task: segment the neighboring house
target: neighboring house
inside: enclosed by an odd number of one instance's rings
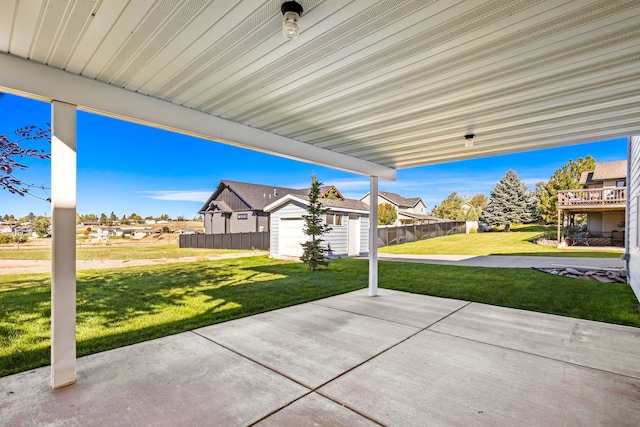
[[[333,199],[321,198],[322,205],[329,210],[325,216],[325,223],[331,226],[332,230],[322,237],[326,246],[330,248],[329,257],[339,257],[364,255],[368,254],[369,206],[359,200],[347,199]],[[304,234],[303,229],[305,222],[302,216],[307,214],[309,199],[308,195],[289,194],[266,206],[264,210],[270,213],[271,230],[270,239],[270,255],[274,257],[294,256],[298,257],[302,255],[302,243],[308,240],[309,236]]]
[[[558,208],[559,228],[563,225],[569,227],[567,234],[567,244],[588,244],[592,246],[601,246],[605,245],[624,246],[624,234],[626,214],[627,192],[627,160],[597,163],[593,171],[584,172],[581,176],[579,182],[585,188],[578,190],[566,190],[558,191]],[[579,233],[575,233],[572,217],[577,214],[587,215],[587,229]]]
[[[266,206],[290,194],[309,195],[309,188],[303,189],[296,189],[225,180],[221,180],[216,189],[198,212],[204,216],[204,234],[221,234],[247,232],[261,232],[270,230],[269,213],[264,210]],[[321,188],[321,196],[343,199],[339,191],[333,186],[326,186]]]
[[[436,218],[425,214],[427,207],[423,200],[419,197],[411,198],[407,198],[395,193],[379,191],[378,194],[378,205],[389,203],[394,206],[398,214],[397,219],[394,225],[410,224],[424,222],[422,221],[433,220]],[[370,193],[368,193],[359,200],[370,206]]]

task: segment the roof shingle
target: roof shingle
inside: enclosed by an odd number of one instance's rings
[[[418,197],[410,198],[406,198],[398,194],[389,192],[379,191],[379,195],[384,197],[391,201],[395,204],[400,207],[414,207],[421,199]]]
[[[619,160],[621,161],[603,162],[598,162],[595,167],[593,172],[592,181],[600,181],[608,179],[622,178],[626,178],[627,174],[627,160]]]

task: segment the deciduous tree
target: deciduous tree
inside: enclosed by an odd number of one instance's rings
[[[342,198],[339,193],[335,187],[331,187],[323,196],[324,198],[329,199],[338,200],[342,200]]]
[[[469,204],[474,207],[477,215],[479,217],[481,216],[482,212],[487,204],[489,199],[485,194],[481,193],[478,193],[469,199]],[[467,214],[468,216],[468,211]]]
[[[388,203],[378,204],[378,225],[392,225],[397,219],[397,213],[396,209],[392,204]]]
[[[28,145],[42,141],[46,141],[50,143],[50,130],[49,126],[43,128],[32,125],[29,125],[18,129],[11,133],[5,134],[0,134],[0,188],[21,196],[30,195],[37,198],[50,201],[48,194],[44,197],[37,196],[33,192],[34,189],[39,188],[46,193],[47,188],[43,185],[38,185],[26,183],[14,174],[18,171],[29,168],[21,158],[50,159],[50,154],[44,149],[31,147]],[[5,95],[0,93],[0,99]]]
[[[49,236],[50,232],[50,219],[47,217],[39,217],[35,223],[34,228],[34,230],[38,236],[39,237],[45,237]]]
[[[439,218],[449,219],[455,221],[464,221],[465,213],[461,205],[466,202],[465,198],[456,192],[452,192],[446,199],[444,199],[440,205],[436,206],[432,209],[432,214]]]
[[[476,207],[472,205],[466,213],[465,220],[468,221],[478,221],[479,219],[479,215],[478,215]]]

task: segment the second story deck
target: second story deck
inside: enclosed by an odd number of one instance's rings
[[[626,208],[626,197],[627,191],[626,187],[612,187],[608,188],[598,188],[571,190],[564,190],[558,191],[558,209],[569,210],[614,210]]]

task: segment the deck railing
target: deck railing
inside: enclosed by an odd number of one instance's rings
[[[585,207],[608,207],[626,205],[626,187],[612,187],[610,188],[598,188],[574,190],[562,190],[558,191],[558,207],[572,207],[576,206]]]

